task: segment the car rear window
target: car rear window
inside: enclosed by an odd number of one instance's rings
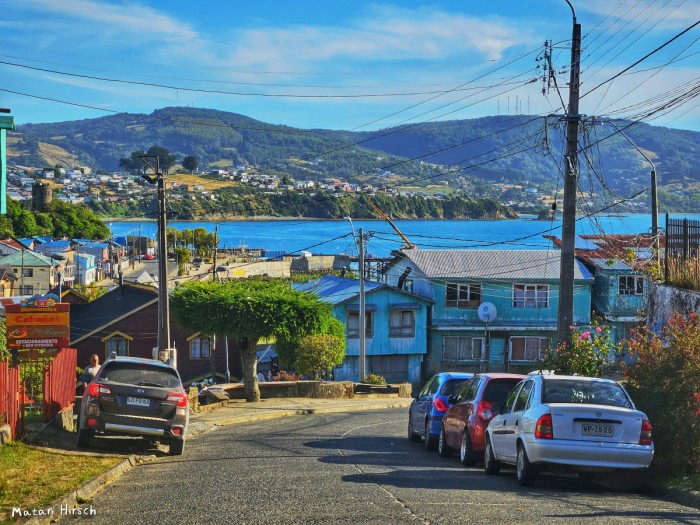
[[[458,393],[470,378],[463,378],[461,379],[454,379],[446,381],[441,390],[440,394],[444,396],[449,396]]]
[[[483,395],[483,400],[493,403],[503,404],[511,390],[519,383],[520,379],[518,377],[513,379],[493,379],[488,382]]]
[[[547,404],[568,403],[594,404],[630,408],[634,408],[624,389],[619,384],[599,381],[590,381],[570,379],[548,379],[544,381],[543,398],[542,402]]]
[[[168,388],[176,388],[181,387],[181,383],[176,373],[172,370],[165,368],[133,363],[107,362],[99,380],[103,381],[142,386],[152,386]]]

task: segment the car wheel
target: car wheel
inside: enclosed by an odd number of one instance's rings
[[[175,439],[170,442],[169,449],[169,455],[182,455],[183,451],[184,451],[185,441],[184,439]]]
[[[438,451],[441,456],[446,458],[451,457],[452,449],[446,444],[446,439],[445,430],[442,426],[441,429],[438,440]]]
[[[436,437],[430,434],[431,423],[431,419],[427,419],[425,424],[425,428],[424,441],[425,449],[429,451],[435,450],[436,446]]]
[[[420,441],[421,438],[419,434],[415,433],[413,426],[413,423],[412,418],[410,413],[409,412],[408,428],[407,432],[409,441],[416,442]]]
[[[596,473],[594,472],[577,472],[577,477],[581,480],[589,483],[595,481],[596,477]]]
[[[471,441],[468,429],[465,428],[461,445],[460,452],[460,459],[461,463],[465,466],[473,466],[476,462],[476,456],[473,450]]]
[[[92,438],[94,433],[92,430],[84,429],[79,429],[77,436],[77,446],[81,448],[86,448],[90,446],[90,442]]]
[[[530,463],[523,445],[518,445],[516,464],[516,477],[519,484],[523,486],[533,486],[537,473],[537,468]]]
[[[494,457],[492,446],[488,437],[487,436],[484,457],[484,465],[486,474],[494,475],[499,473],[501,468],[500,462],[496,460],[495,455]]]

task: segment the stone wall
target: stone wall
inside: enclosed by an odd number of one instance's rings
[[[370,388],[365,391],[358,387],[362,387],[349,381],[328,382],[314,381],[283,381],[279,382],[259,382],[261,398],[283,398],[287,397],[329,399],[347,399],[362,396],[368,394],[384,394],[396,397],[410,397],[411,391],[411,385],[407,383]],[[228,385],[225,389],[231,399],[245,399],[245,392],[242,384]]]
[[[667,325],[669,320],[675,311],[684,317],[688,317],[693,312],[700,312],[700,293],[693,291],[680,289],[670,286],[658,284],[653,284],[650,289],[647,312],[647,326],[658,333],[661,329]]]

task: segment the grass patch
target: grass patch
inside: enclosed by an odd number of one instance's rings
[[[688,491],[700,492],[700,472],[695,474],[689,474],[674,476],[663,480],[662,485],[667,488],[672,489],[678,489]]]
[[[20,507],[24,510],[45,508],[59,498],[69,493],[97,475],[118,463],[121,458],[102,458],[89,455],[70,456],[54,454],[29,447],[20,442],[12,442],[0,446],[0,524],[12,523],[11,512],[13,507]]]

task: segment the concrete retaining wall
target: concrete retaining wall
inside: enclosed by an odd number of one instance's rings
[[[383,394],[395,397],[410,397],[411,385],[407,383],[377,387],[372,385],[357,385],[349,381],[331,382],[309,381],[302,381],[292,382],[283,381],[279,382],[263,382],[259,383],[261,398],[283,398],[287,397],[329,399],[337,399],[361,397],[369,394],[376,395]],[[242,384],[221,386],[228,394],[230,399],[245,399],[245,392]]]
[[[653,330],[658,333],[661,329],[667,325],[669,320],[675,311],[684,317],[688,317],[692,312],[700,312],[700,293],[693,291],[680,289],[670,286],[657,284],[651,286],[649,296],[647,314],[647,325]]]

